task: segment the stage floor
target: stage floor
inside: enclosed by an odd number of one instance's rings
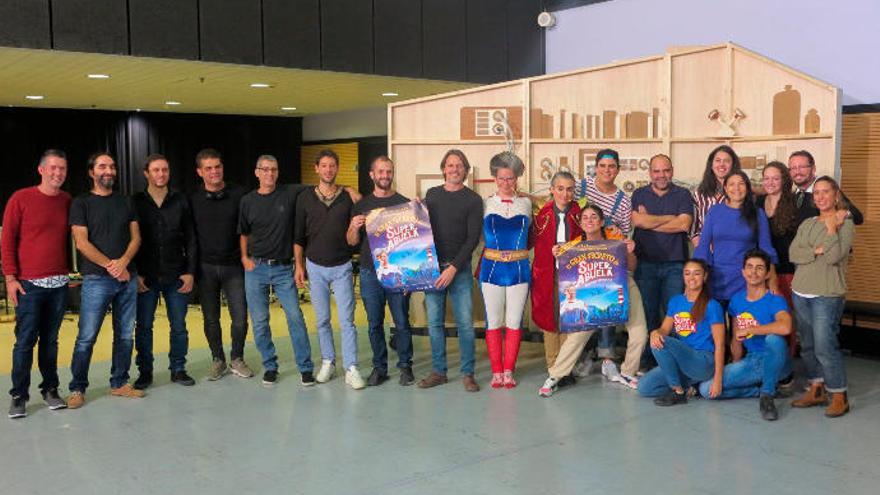
[[[38,396],[39,373],[35,371],[27,419],[0,421],[1,493],[136,494],[142,493],[505,494],[706,494],[740,493],[747,494],[876,493],[880,475],[876,467],[880,456],[880,361],[847,358],[853,411],[842,419],[825,419],[820,408],[796,410],[780,399],[780,420],[770,424],[759,417],[757,400],[746,399],[717,403],[701,400],[666,410],[594,375],[546,400],[535,394],[544,377],[542,344],[524,343],[518,376],[521,386],[509,391],[488,388],[489,371],[483,342],[477,341],[477,376],[483,391],[467,394],[459,383],[457,341],[449,339],[450,384],[427,390],[398,386],[396,370],[383,386],[353,392],[339,375],[328,384],[301,388],[282,321],[275,313],[273,318],[282,378],[273,389],[261,387],[259,359],[251,341],[246,345],[246,358],[258,374],[249,381],[229,375],[216,383],[204,380],[211,354],[199,344],[190,352],[188,370],[199,382],[192,388],[169,383],[166,353],[157,354],[155,383],[143,400],[108,397],[109,361],[93,362],[86,406],[78,411],[48,411]],[[428,338],[416,337],[416,378],[430,371]],[[371,353],[362,323],[359,342],[362,373],[369,374]],[[167,349],[167,333],[158,330],[156,349]],[[70,374],[66,366],[59,371],[65,393]],[[202,328],[191,324],[191,333],[197,342]],[[313,359],[321,359],[313,334]],[[9,385],[8,368],[0,382]],[[11,325],[3,324],[0,331],[11,332]]]

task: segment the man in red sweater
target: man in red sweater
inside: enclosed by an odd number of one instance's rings
[[[40,185],[17,190],[7,202],[3,218],[2,245],[2,265],[8,297],[16,307],[15,341],[12,358],[12,402],[8,414],[10,418],[25,418],[34,348],[39,340],[38,365],[44,381],[40,385],[43,398],[50,410],[64,409],[67,405],[57,392],[59,381],[57,372],[58,334],[65,310],[69,268],[67,219],[71,201],[70,195],[60,189],[66,179],[67,167],[66,155],[63,151],[51,149],[42,154],[38,168],[41,179]]]

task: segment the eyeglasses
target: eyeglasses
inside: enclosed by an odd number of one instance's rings
[[[508,182],[513,182],[517,181],[517,178],[515,177],[506,178],[496,177],[496,180]]]
[[[263,172],[268,173],[277,173],[279,169],[274,167],[257,167],[257,169]]]

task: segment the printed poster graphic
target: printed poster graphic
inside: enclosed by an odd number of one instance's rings
[[[433,290],[435,282],[440,275],[435,246],[427,208],[424,203],[417,199],[404,204],[372,210],[366,217],[366,231],[376,273],[383,288],[396,292],[411,292]]]
[[[624,324],[628,318],[629,296],[628,292],[626,246],[622,241],[602,241],[573,241],[565,246],[558,259],[558,269],[560,325],[560,331],[566,333],[587,330],[592,327]]]

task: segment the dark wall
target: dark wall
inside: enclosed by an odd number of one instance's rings
[[[65,189],[75,195],[89,190],[86,161],[93,151],[108,150],[116,156],[120,190],[128,193],[142,189],[145,185],[141,171],[143,157],[154,152],[165,154],[172,164],[172,188],[189,192],[195,189],[200,182],[195,172],[194,155],[202,148],[213,147],[222,152],[226,178],[250,188],[257,186],[253,172],[256,159],[260,154],[273,154],[279,159],[281,182],[298,182],[300,175],[299,152],[301,142],[302,118],[283,118],[193,114],[6,108],[0,109],[0,164],[0,211],[13,191],[39,182],[36,166],[41,153],[48,148],[62,149],[67,153],[69,171]]]
[[[537,75],[544,73],[544,31],[535,24],[543,2],[539,0],[1,0],[0,5],[0,46],[52,49],[299,68],[486,83]]]

